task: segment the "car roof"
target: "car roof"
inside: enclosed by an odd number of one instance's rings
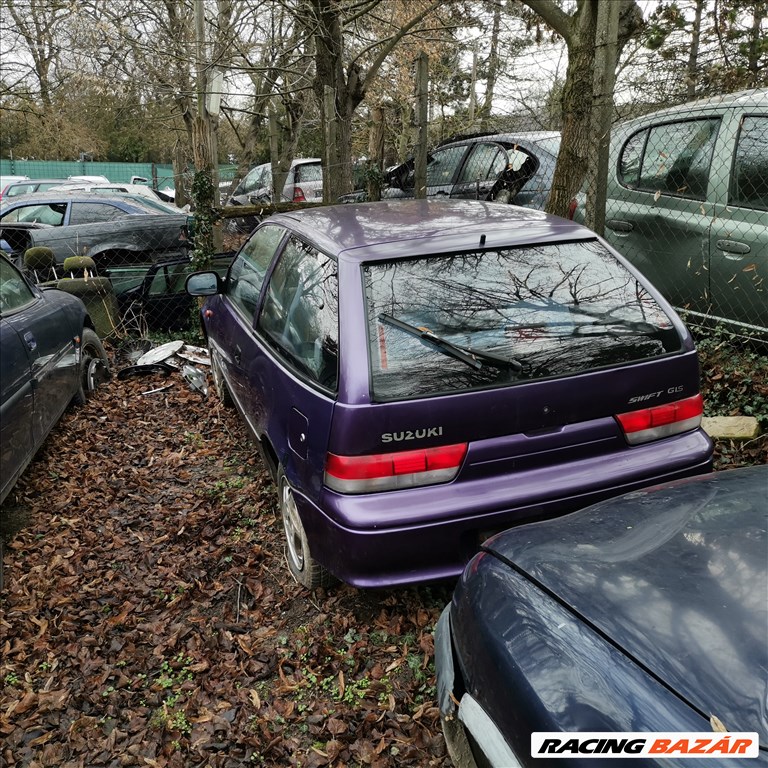
[[[329,255],[357,261],[390,259],[394,256],[454,251],[458,252],[486,247],[510,246],[564,239],[593,239],[595,234],[579,224],[532,209],[498,203],[468,200],[409,199],[315,207],[271,216],[268,222],[284,225]],[[394,249],[392,244],[408,242],[408,250]]]
[[[655,120],[662,118],[679,119],[683,117],[693,116],[696,112],[709,112],[717,109],[740,108],[752,108],[759,107],[763,110],[768,109],[768,88],[756,88],[687,102],[651,112],[623,121],[618,125],[623,128],[635,126],[649,120]]]
[[[58,188],[44,191],[15,196],[6,203],[4,198],[3,205],[4,210],[15,207],[19,204],[40,203],[38,204],[72,202],[92,202],[122,204],[133,204],[133,200],[128,193],[120,193],[113,196],[109,196],[82,190],[58,190]]]

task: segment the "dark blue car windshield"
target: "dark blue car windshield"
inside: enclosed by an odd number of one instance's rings
[[[550,244],[364,264],[372,393],[375,400],[391,400],[511,384],[534,379],[575,374],[597,368],[642,360],[680,349],[681,341],[670,319],[644,287],[599,241]]]

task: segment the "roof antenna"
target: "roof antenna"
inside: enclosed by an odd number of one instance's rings
[[[486,235],[484,234],[483,233],[480,237],[480,246],[484,246],[486,241]]]

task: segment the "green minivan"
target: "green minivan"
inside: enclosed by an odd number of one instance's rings
[[[661,292],[681,311],[690,325],[724,320],[738,335],[768,339],[768,87],[683,104],[614,126],[607,189],[605,238],[640,269]]]

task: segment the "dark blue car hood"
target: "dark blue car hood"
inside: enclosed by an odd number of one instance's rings
[[[716,715],[730,731],[757,731],[764,746],[768,741],[768,538],[765,533],[768,516],[768,467],[753,467],[679,481],[659,489],[635,492],[555,520],[518,527],[490,539],[483,547],[528,577],[704,715]]]

